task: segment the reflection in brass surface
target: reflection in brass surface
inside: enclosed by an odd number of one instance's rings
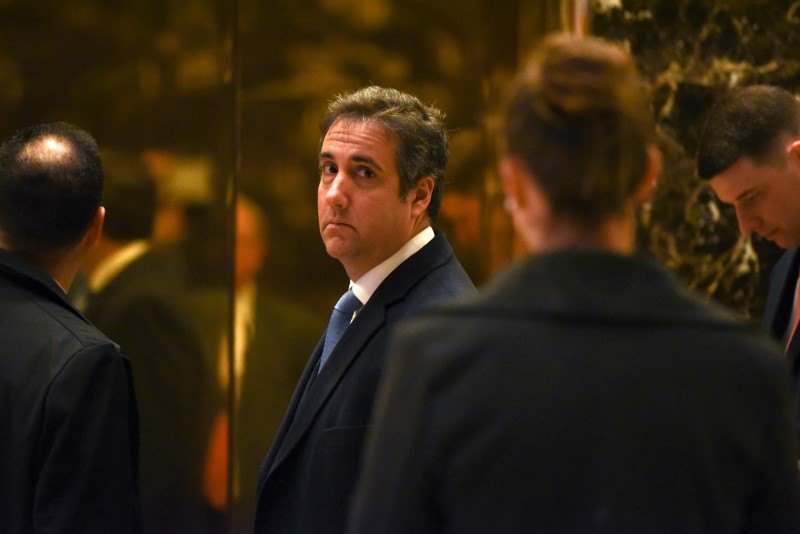
[[[169,284],[167,263],[145,277],[146,283],[172,295],[169,308],[180,308],[203,351],[196,371],[187,371],[188,348],[171,369],[151,363],[163,363],[155,337],[176,332],[157,332],[166,323],[156,319],[147,331],[135,323],[125,347],[138,373],[150,372],[151,385],[138,387],[141,405],[162,407],[143,412],[143,474],[152,468],[146,452],[161,415],[171,422],[164,431],[192,437],[203,454],[184,454],[171,465],[160,466],[156,482],[142,478],[148,532],[165,531],[191,515],[191,532],[249,531],[257,460],[266,453],[275,422],[281,418],[298,373],[323,329],[319,310],[327,310],[347,278],[337,262],[326,256],[317,231],[315,196],[317,181],[318,120],[332,95],[373,83],[408,91],[446,111],[451,137],[451,155],[440,228],[445,231],[472,278],[479,284],[513,255],[513,234],[501,207],[492,160],[494,147],[486,132],[486,118],[517,62],[519,51],[545,32],[560,26],[564,12],[560,0],[513,0],[500,5],[495,1],[318,0],[240,0],[233,4],[221,0],[141,1],[87,0],[43,4],[24,0],[0,0],[0,135],[5,138],[23,125],[54,120],[72,121],[94,134],[102,148],[126,156],[128,170],[137,168],[155,182],[157,198],[150,243],[168,251],[176,276]],[[233,292],[233,184],[264,213],[264,257],[256,278],[258,290]],[[212,485],[208,457],[214,440],[213,430],[223,411],[233,414],[234,460],[226,464],[234,470],[228,490],[212,504],[202,493]],[[246,353],[239,405],[228,406],[218,358],[232,347]],[[172,469],[180,464],[191,474],[191,487],[182,487]],[[264,396],[248,402],[248,378],[262,387]],[[266,433],[243,433],[261,418]],[[248,361],[267,363],[262,377]],[[241,117],[233,117],[233,96],[240,105]],[[253,243],[241,233],[240,252]],[[231,345],[229,324],[241,332]],[[244,329],[240,316],[255,313]],[[232,514],[225,494],[234,495]],[[123,174],[116,163],[108,171]],[[173,398],[193,399],[169,405]],[[255,350],[243,350],[246,340]],[[200,390],[186,387],[196,381]]]

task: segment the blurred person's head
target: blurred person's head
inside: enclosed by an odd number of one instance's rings
[[[789,92],[782,88],[760,85],[730,89],[717,100],[707,116],[700,139],[697,157],[697,171],[700,178],[707,180],[721,201],[734,206],[741,233],[746,236],[754,232],[784,248],[800,246],[800,149],[800,102]]]
[[[138,155],[120,150],[102,149],[101,154],[105,171],[105,185],[102,202],[106,212],[105,222],[102,234],[96,246],[89,251],[83,265],[84,274],[91,276],[108,260],[119,251],[137,241],[149,241],[152,235],[154,217],[156,206],[156,189],[152,178]]]
[[[101,151],[106,177],[103,204],[107,212],[103,236],[121,242],[152,238],[157,202],[157,191],[155,182],[140,156],[122,151],[105,149]]]
[[[240,288],[254,282],[263,270],[268,251],[268,237],[269,227],[265,212],[255,201],[248,197],[240,195],[237,197],[236,216],[235,280],[236,287]]]
[[[0,246],[46,269],[79,249],[82,255],[98,238],[103,225],[104,210],[101,206],[104,176],[96,142],[89,133],[73,125],[65,123],[48,123],[25,128],[17,133],[0,147]]]
[[[618,46],[597,38],[555,34],[545,38],[516,76],[502,111],[501,141],[503,154],[500,166],[509,210],[519,233],[530,251],[563,246],[597,246],[625,251],[632,249],[636,205],[649,195],[660,169],[660,154],[652,143],[653,121],[644,86],[628,53]]]
[[[215,165],[211,157],[203,153],[186,153],[164,148],[153,148],[143,151],[142,158],[156,184],[158,202],[154,218],[153,241],[157,243],[179,243],[196,238],[192,234],[197,217],[204,217],[209,210],[213,210],[215,202],[214,185]]]

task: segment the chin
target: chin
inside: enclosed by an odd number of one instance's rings
[[[338,260],[345,254],[345,248],[339,240],[333,239],[325,242],[325,246],[327,254],[331,257]]]
[[[785,250],[793,248],[800,246],[800,241],[788,239],[783,236],[778,235],[769,240],[780,248]]]

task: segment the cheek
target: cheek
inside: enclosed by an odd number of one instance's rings
[[[326,198],[326,191],[321,184],[318,188],[317,197],[317,203],[318,211],[322,211],[323,208],[327,205]]]
[[[793,202],[789,195],[783,195],[778,192],[770,195],[758,206],[760,216],[765,219],[773,219],[779,221],[785,220],[787,217],[791,217],[797,210],[793,209]]]

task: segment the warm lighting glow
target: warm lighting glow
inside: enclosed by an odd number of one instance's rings
[[[587,22],[589,10],[587,0],[570,0],[562,4],[564,21],[564,25],[568,31],[577,35],[587,35]]]
[[[44,149],[50,152],[64,154],[68,152],[68,148],[66,144],[61,140],[56,138],[47,138],[43,140],[44,145]]]
[[[55,137],[45,137],[38,142],[30,144],[23,152],[21,156],[45,160],[60,159],[70,153],[70,145],[62,139]]]

